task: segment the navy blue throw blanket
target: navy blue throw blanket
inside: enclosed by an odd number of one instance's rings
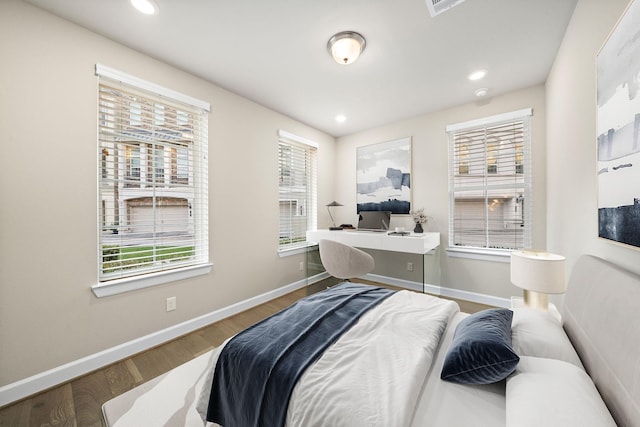
[[[394,293],[390,290],[356,283],[345,282],[331,288],[304,298],[285,309],[254,325],[232,338],[221,351],[215,369],[207,415],[207,420],[228,427],[271,427],[284,426],[289,399],[297,380],[310,365],[366,312]]]

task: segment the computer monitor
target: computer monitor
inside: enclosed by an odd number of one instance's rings
[[[358,230],[369,231],[388,231],[390,222],[391,211],[360,211],[359,214]]]

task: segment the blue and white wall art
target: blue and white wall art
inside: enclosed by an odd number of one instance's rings
[[[359,147],[357,149],[357,171],[356,175],[357,191],[357,211],[390,211],[394,214],[408,214],[411,209],[411,137]]]
[[[597,135],[598,205],[598,217],[599,237],[640,248],[640,24],[640,0],[635,0],[629,6],[603,46],[597,56]]]

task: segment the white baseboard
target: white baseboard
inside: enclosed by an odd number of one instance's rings
[[[189,333],[213,323],[304,287],[311,283],[311,279],[304,279],[296,282],[262,294],[198,317],[151,334],[133,340],[77,360],[4,386],[0,387],[0,407],[4,406],[71,380],[108,365],[114,363],[151,348]],[[321,275],[315,276],[316,281],[322,280]]]
[[[410,281],[391,277],[374,274],[369,273],[363,276],[364,279],[399,287],[416,291],[421,292],[423,291],[423,284],[419,282]]]
[[[505,298],[471,292],[467,291],[444,287],[439,287],[440,291],[438,295],[473,302],[497,307],[508,308],[512,307],[510,298]]]
[[[0,407],[7,405],[91,372],[199,329],[213,323],[329,277],[328,273],[324,272],[309,278],[301,280],[223,308],[157,332],[136,339],[77,360],[4,386],[0,387]],[[433,285],[425,285],[425,292],[485,304],[502,307],[510,307],[510,299],[502,298]],[[423,291],[423,283],[371,274],[367,274],[364,278],[375,281],[417,291]]]
[[[325,279],[331,277],[326,271],[313,276],[312,276],[307,279],[307,284],[313,284]]]
[[[458,299],[493,306],[507,308],[511,308],[511,299],[504,298],[446,287],[436,285],[424,284],[424,292],[435,295]],[[373,274],[367,274],[364,278],[371,280],[416,291],[423,291],[423,284],[419,282],[411,281]]]

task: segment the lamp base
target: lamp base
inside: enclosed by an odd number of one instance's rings
[[[548,295],[544,293],[534,292],[536,291],[523,290],[524,302],[524,306],[530,308],[546,311],[548,310]]]

